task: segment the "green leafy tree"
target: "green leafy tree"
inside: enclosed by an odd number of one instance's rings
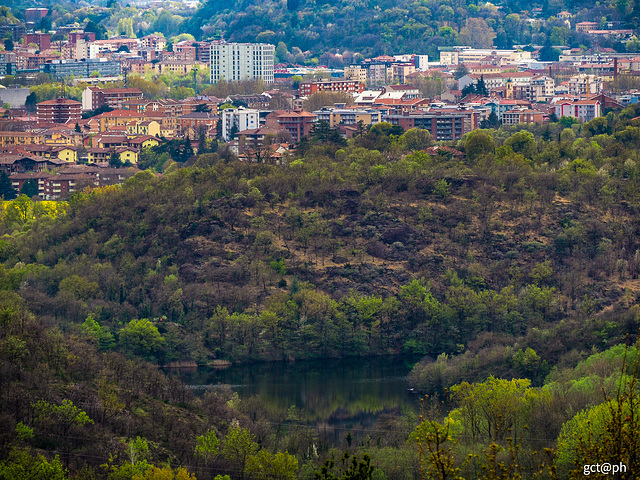
[[[252,478],[260,480],[295,480],[298,467],[298,461],[295,456],[288,454],[288,452],[279,452],[272,454],[263,449],[256,454],[248,457],[245,472]]]
[[[115,340],[113,335],[107,329],[103,327],[94,319],[93,315],[89,315],[79,328],[83,335],[95,342],[101,350],[111,350],[115,345]]]
[[[585,477],[584,465],[597,464],[602,463],[603,459],[612,465],[625,465],[626,471],[620,471],[622,478],[631,478],[640,466],[640,396],[638,392],[638,375],[640,364],[640,358],[637,354],[637,349],[640,344],[636,342],[636,348],[631,350],[625,349],[614,395],[610,396],[605,393],[604,402],[579,413],[563,425],[558,441],[556,466],[560,475],[573,479]],[[634,354],[635,358],[630,365],[628,353]],[[599,478],[606,477],[600,474]]]
[[[516,439],[520,436],[527,423],[531,413],[533,402],[541,393],[530,386],[531,382],[525,379],[502,380],[490,376],[486,382],[471,384],[464,382],[451,388],[454,400],[460,406],[451,412],[449,416],[453,421],[462,425],[464,434],[475,441],[497,441],[504,440],[510,434]]]
[[[505,141],[504,145],[512,148],[515,153],[519,153],[530,159],[537,153],[537,144],[533,133],[526,131],[521,131],[514,134]]]
[[[427,410],[427,414],[422,414],[420,418],[420,422],[412,436],[416,440],[419,457],[421,478],[435,479],[440,480],[455,479],[459,478],[460,468],[455,465],[455,457],[457,442],[453,435],[452,420],[447,418],[441,423],[435,420]]]
[[[495,150],[495,143],[492,135],[488,132],[481,130],[474,130],[465,136],[465,152],[470,162],[474,163],[483,156],[493,154]]]
[[[433,144],[433,139],[431,133],[427,130],[418,128],[414,128],[406,131],[400,138],[400,140],[406,149],[407,150],[422,150],[429,147]]]
[[[445,179],[440,179],[436,184],[434,188],[434,193],[440,197],[440,198],[445,199],[449,197],[450,193],[450,183]]]
[[[238,471],[241,472],[240,478],[244,479],[248,458],[253,455],[258,451],[258,445],[255,441],[254,435],[247,429],[236,426],[232,426],[225,437],[223,447],[221,454],[228,461],[234,464]]]
[[[29,197],[23,194],[21,194],[6,207],[6,213],[4,219],[8,224],[16,223],[21,226],[34,218],[33,209],[33,203]]]
[[[58,405],[49,403],[43,400],[36,402],[33,406],[35,427],[36,436],[43,435],[47,436],[50,435],[57,437],[61,444],[64,463],[68,467],[71,453],[76,447],[84,444],[84,436],[83,428],[94,423],[92,419],[82,410],[77,407],[69,400],[65,399]]]
[[[34,456],[28,450],[16,449],[11,451],[7,457],[0,462],[0,480],[15,480],[19,479],[40,480],[67,480],[67,472],[60,461],[57,455],[51,462],[41,455]]]
[[[127,325],[120,330],[118,337],[118,344],[126,351],[132,354],[148,358],[155,356],[165,344],[165,340],[153,323],[147,319],[133,319]]]
[[[218,455],[220,446],[220,442],[214,430],[209,430],[203,435],[196,438],[195,456],[205,459],[205,465],[208,466],[208,463]]]

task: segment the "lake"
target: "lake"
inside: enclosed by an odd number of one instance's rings
[[[364,432],[374,426],[381,414],[416,415],[420,408],[420,395],[412,392],[406,378],[412,367],[420,359],[408,357],[374,357],[370,358],[358,358],[298,361],[289,363],[275,362],[232,366],[225,368],[202,367],[195,369],[177,369],[170,372],[176,374],[198,394],[221,385],[229,385],[241,398],[258,395],[269,408],[283,412],[294,406],[299,410],[298,417],[303,424],[326,430]]]

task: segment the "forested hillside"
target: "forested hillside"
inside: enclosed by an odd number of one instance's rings
[[[6,216],[7,236],[1,241],[2,283],[25,299],[33,313],[71,330],[91,316],[114,341],[106,345],[156,362],[228,360],[237,361],[396,353],[459,354],[484,344],[510,344],[522,335],[553,366],[568,350],[607,346],[635,332],[638,320],[634,308],[639,288],[640,256],[637,236],[638,172],[635,109],[566,129],[559,123],[534,132],[475,131],[460,145],[467,155],[411,153],[411,148],[429,143],[411,131],[397,138],[382,124],[347,144],[303,144],[304,154],[286,167],[221,161],[217,153],[202,155],[193,167],[180,169],[160,178],[143,171],[122,187],[79,194],[70,199],[67,214],[49,222]],[[163,335],[154,342],[134,343],[128,330],[153,325]],[[148,325],[130,322],[148,318]]]
[[[301,53],[308,50],[313,55],[323,55],[319,60],[323,63],[348,64],[354,60],[354,53],[370,56],[411,52],[429,55],[433,59],[439,59],[439,48],[455,45],[466,45],[488,48],[494,45],[500,48],[510,48],[514,45],[553,45],[590,46],[593,39],[580,33],[555,15],[566,9],[575,15],[571,22],[610,20],[623,22],[626,28],[637,28],[639,15],[637,2],[542,2],[534,4],[524,2],[486,3],[470,4],[454,1],[436,2],[428,0],[416,1],[389,1],[385,0],[357,1],[338,0],[329,2],[310,0],[297,0],[257,2],[246,0],[230,4],[216,0],[211,0],[204,4],[188,23],[189,32],[198,37],[220,37],[233,42],[247,42],[260,41],[276,44],[283,42],[277,54],[280,61],[303,61],[306,57]],[[611,46],[624,51],[625,45],[610,41],[600,41],[600,47]],[[532,12],[537,6],[542,12]]]
[[[280,462],[307,479],[334,450],[317,435],[288,428],[274,435],[270,424],[289,425],[257,400],[240,400],[229,392],[210,393],[200,399],[141,360],[161,365],[173,362],[256,361],[411,353],[427,355],[411,376],[420,390],[443,395],[448,387],[455,409],[444,423],[415,432],[427,444],[451,426],[447,437],[460,439],[455,464],[466,469],[466,478],[479,478],[484,460],[491,463],[491,441],[509,453],[506,431],[520,431],[522,468],[530,473],[546,464],[531,452],[555,445],[555,439],[573,430],[588,434],[582,416],[567,424],[583,407],[597,408],[588,415],[602,415],[602,390],[619,410],[601,423],[617,419],[636,403],[633,368],[620,375],[625,351],[616,345],[635,338],[640,324],[640,247],[638,238],[640,195],[640,107],[631,107],[581,125],[565,121],[518,130],[477,130],[434,155],[423,150],[433,143],[426,131],[402,131],[383,123],[346,142],[320,125],[285,165],[237,162],[224,148],[170,168],[161,176],[141,171],[121,187],[87,190],[52,209],[23,197],[3,204],[0,281],[0,415],[2,436],[0,478],[16,478],[12,469],[44,464],[32,455],[43,452],[53,472],[68,466],[75,478],[132,478],[152,472],[148,464],[183,466],[199,477],[213,471],[239,478]],[[370,453],[383,478],[401,478],[392,473],[399,461],[414,479],[419,467],[415,439],[406,444],[412,419],[386,418],[383,433],[351,448],[351,453]],[[483,388],[514,401],[508,422],[503,409],[481,424],[469,424],[465,409],[487,400]],[[597,457],[588,441],[577,451],[574,443],[559,449],[558,464],[568,472],[573,460]],[[231,451],[242,438],[246,449],[240,458]],[[464,465],[465,449],[481,456]],[[616,381],[628,385],[616,393]],[[497,431],[494,418],[504,418]]]

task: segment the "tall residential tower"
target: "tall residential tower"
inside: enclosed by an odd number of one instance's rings
[[[255,80],[261,78],[267,83],[274,83],[274,64],[275,46],[270,44],[251,44],[229,43],[211,44],[211,82],[215,83],[223,79],[228,82],[244,80]]]

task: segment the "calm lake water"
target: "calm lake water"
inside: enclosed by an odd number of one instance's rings
[[[207,389],[228,384],[242,398],[258,394],[269,408],[285,412],[294,405],[298,410],[301,422],[307,425],[341,430],[345,429],[364,430],[371,428],[381,414],[418,414],[420,405],[419,395],[410,391],[406,376],[419,359],[403,357],[377,357],[283,363],[279,362],[232,366],[222,369],[208,367],[186,370],[172,370],[197,393],[204,393]]]

